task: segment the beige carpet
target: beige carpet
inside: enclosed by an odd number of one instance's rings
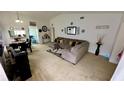
[[[29,79],[27,80],[32,80],[34,81],[41,80],[54,81],[52,80],[61,81],[80,81],[78,80],[87,81],[91,80],[89,81],[99,80],[101,81],[106,80],[110,80],[111,77],[116,67],[116,65],[108,62],[104,58],[100,56],[96,56],[93,54],[89,53],[84,56],[79,62],[78,64],[74,65],[46,51],[49,47],[45,45],[33,45],[33,53],[30,53],[29,55],[29,59],[32,73],[32,77]]]

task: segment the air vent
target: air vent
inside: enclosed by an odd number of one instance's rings
[[[83,15],[81,18],[80,16],[80,19],[84,19]]]
[[[29,21],[31,22],[29,23],[31,27],[32,26],[36,26],[36,22]]]

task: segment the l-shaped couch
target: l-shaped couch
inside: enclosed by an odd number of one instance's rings
[[[55,43],[56,43],[60,46],[61,50],[61,57],[66,60],[74,64],[78,63],[78,62],[88,51],[89,46],[89,42],[84,40],[73,39],[67,38],[59,37],[55,39]]]

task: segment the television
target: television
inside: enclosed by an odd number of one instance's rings
[[[75,26],[70,26],[68,27],[67,28],[67,34],[70,35],[76,35],[77,27]]]

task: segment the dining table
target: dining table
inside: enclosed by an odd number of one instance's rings
[[[14,49],[19,49],[27,51],[26,50],[26,40],[21,40],[17,41],[13,41],[8,45]]]

